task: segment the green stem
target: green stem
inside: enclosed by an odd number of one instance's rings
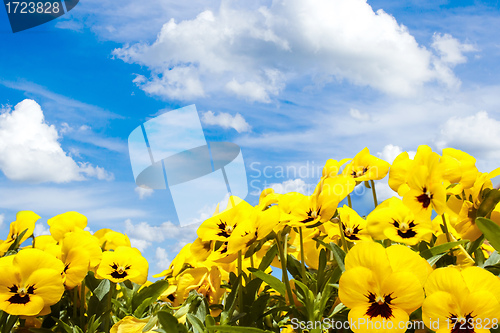
[[[445,231],[447,242],[451,242],[452,240],[452,238],[448,228],[446,220],[443,213],[441,216],[442,216],[443,226],[444,231]],[[453,256],[454,256],[454,250],[452,249],[450,249],[450,255]]]
[[[81,327],[84,332],[85,330],[85,307],[86,301],[85,284],[83,280],[80,287],[80,327]]]
[[[348,203],[349,208],[352,208],[352,202],[350,194],[347,195]]]
[[[342,227],[342,222],[339,218],[339,222],[338,222],[340,234],[343,248],[344,248],[345,253],[348,253],[348,249],[349,250],[347,242],[345,238],[344,231]]]
[[[440,215],[442,216],[443,225],[446,236],[447,242],[451,242],[452,240],[451,241],[451,236],[448,228],[446,220],[444,216],[444,214]]]
[[[371,184],[372,191],[375,207],[379,206],[378,205],[377,197],[375,188],[375,184],[373,180],[370,180],[370,184]]]
[[[281,263],[282,269],[282,276],[283,282],[285,285],[287,292],[286,299],[287,305],[291,305],[293,300],[293,296],[290,285],[287,272],[287,267],[286,258],[284,252],[284,248],[283,248],[279,238],[280,233],[279,232],[276,236],[276,241]],[[286,240],[285,243],[286,245]]]
[[[78,295],[78,288],[76,287],[74,287],[72,291],[73,295],[73,320],[76,320],[77,315],[77,311]]]
[[[105,316],[103,325],[104,331],[105,332],[110,332],[111,325],[112,319],[112,301],[113,295],[116,289],[116,283],[110,281],[110,289],[107,296],[107,309],[109,312],[107,316]]]
[[[305,260],[304,245],[303,238],[303,234],[302,227],[299,227],[300,245],[301,260],[302,272],[302,281],[305,285],[306,283],[306,275]]]
[[[241,249],[238,253],[238,275],[240,278],[240,285],[238,289],[239,313],[242,313],[243,311],[243,279],[242,260],[242,253]]]

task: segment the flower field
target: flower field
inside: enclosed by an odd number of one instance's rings
[[[420,146],[412,159],[405,151],[390,164],[374,156],[365,148],[351,159],[327,160],[320,180],[311,196],[295,193],[277,194],[271,189],[264,190],[257,205],[253,206],[238,197],[230,197],[226,209],[218,210],[197,229],[198,238],[179,252],[169,267],[154,277],[161,279],[153,283],[148,281],[148,262],[124,234],[104,228],[92,234],[86,230],[87,218],[76,212],[67,212],[49,219],[50,235],[33,237],[35,222],[41,217],[30,211],[21,211],[10,225],[9,237],[0,243],[0,333],[15,332],[104,332],[123,333],[156,332],[178,333],[253,332],[431,332],[467,333],[500,332],[500,190],[495,188],[492,179],[500,175],[500,167],[488,173],[478,172],[473,156],[448,147],[439,155],[427,146]],[[350,201],[356,186],[365,186],[373,195],[373,210],[366,216],[360,216]],[[376,196],[375,182],[387,177],[394,196],[380,203]],[[339,205],[346,198],[348,205]]]

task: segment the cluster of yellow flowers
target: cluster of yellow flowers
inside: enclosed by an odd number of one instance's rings
[[[0,265],[2,272],[0,279],[0,310],[12,315],[33,316],[47,315],[51,312],[50,307],[60,300],[65,290],[70,290],[80,286],[89,271],[95,272],[96,277],[118,283],[128,280],[141,284],[146,282],[148,274],[148,262],[137,249],[130,247],[130,240],[126,235],[107,229],[102,229],[92,234],[85,230],[88,218],[76,212],[68,212],[49,219],[50,235],[32,237],[36,221],[41,217],[30,211],[21,211],[16,216],[16,221],[11,223],[8,238],[0,243]],[[31,237],[33,238],[32,245],[24,248],[17,252],[15,247]]]
[[[323,248],[317,241],[337,243],[348,252],[339,288],[339,300],[350,309],[349,320],[393,321],[395,331],[405,332],[394,323],[409,321],[409,315],[424,304],[423,315],[429,328],[436,320],[446,332],[458,332],[457,324],[473,325],[474,322],[492,325],[499,320],[500,308],[499,278],[482,268],[473,267],[481,256],[483,261],[494,249],[486,242],[479,245],[477,250],[466,251],[461,240],[475,241],[483,235],[475,221],[481,212],[481,206],[486,200],[488,191],[493,190],[492,178],[500,175],[500,168],[488,173],[478,172],[473,157],[459,150],[447,148],[439,155],[426,146],[420,146],[413,159],[404,151],[390,164],[370,154],[366,147],[351,160],[327,161],[321,178],[313,194],[309,196],[297,193],[278,194],[269,189],[263,191],[258,205],[253,206],[233,196],[223,212],[217,212],[199,227],[196,241],[185,246],[174,260],[170,268],[159,275],[167,278],[170,285],[165,297],[176,305],[182,304],[191,289],[195,289],[207,296],[211,305],[219,303],[223,294],[219,287],[221,279],[226,281],[230,272],[237,273],[236,261],[244,255],[241,271],[248,273],[247,267],[257,267],[271,247],[275,244],[294,256],[312,271],[319,268],[320,253]],[[455,258],[452,266],[433,270],[430,263],[418,254],[419,244],[428,247],[446,243],[453,244],[448,249]],[[373,190],[376,208],[365,218],[361,217],[351,206],[350,194],[362,182]],[[373,181],[383,179],[389,173],[389,185],[398,195],[378,204]],[[487,215],[500,226],[500,204],[496,204]],[[475,292],[484,292],[485,288],[496,291],[485,298]],[[474,275],[481,276],[481,282],[471,282],[466,278]],[[279,260],[283,258],[274,258],[273,266],[285,268]],[[369,332],[370,329],[358,328],[354,325],[351,329],[356,332]],[[350,205],[337,206],[347,196]],[[295,281],[288,281],[284,274],[283,281],[294,288]],[[431,260],[433,266],[445,253]]]
[[[352,159],[328,160],[318,183],[311,196],[294,192],[279,194],[270,189],[263,190],[256,206],[232,195],[225,210],[218,210],[198,227],[196,240],[184,246],[165,271],[155,276],[164,278],[142,296],[136,296],[131,302],[126,300],[127,293],[136,293],[147,285],[148,264],[139,251],[131,247],[127,236],[105,228],[92,234],[84,230],[88,219],[74,211],[49,219],[51,235],[35,237],[32,246],[17,250],[18,245],[32,235],[38,215],[31,212],[19,212],[6,241],[0,243],[0,265],[5,272],[0,278],[0,310],[12,315],[41,316],[51,313],[50,307],[59,302],[65,290],[76,289],[85,294],[85,277],[91,272],[98,278],[121,284],[129,280],[128,290],[121,289],[119,307],[104,310],[114,312],[112,332],[143,332],[180,325],[179,332],[198,332],[218,330],[230,332],[228,325],[251,326],[254,333],[268,328],[276,332],[322,332],[324,328],[294,327],[291,323],[346,318],[353,332],[405,332],[410,322],[421,321],[430,329],[439,332],[486,332],[497,327],[500,317],[500,254],[500,190],[493,188],[492,179],[500,175],[500,167],[488,173],[479,172],[472,156],[452,148],[443,149],[441,156],[426,146],[420,146],[413,159],[404,151],[391,164],[373,156],[366,147]],[[357,186],[364,186],[372,191],[375,208],[366,216],[360,216],[352,206],[351,195]],[[389,185],[396,195],[378,204],[374,182],[388,176]],[[192,305],[193,295],[201,296],[207,306],[202,311]],[[282,281],[272,276],[270,265],[281,269]],[[147,297],[155,301],[138,306]],[[340,202],[347,198],[347,205],[339,206]]]

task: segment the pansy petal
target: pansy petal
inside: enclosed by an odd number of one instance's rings
[[[368,308],[368,300],[367,296],[369,292],[374,293],[380,288],[376,281],[372,271],[364,267],[355,267],[345,271],[342,275],[339,282],[339,297],[343,304],[350,308],[353,308],[360,305],[366,305]]]
[[[358,243],[350,250],[345,259],[345,266],[346,270],[359,266],[367,268],[373,271],[377,277],[381,277],[385,276],[392,271],[385,248],[379,243],[367,241],[363,241]]]

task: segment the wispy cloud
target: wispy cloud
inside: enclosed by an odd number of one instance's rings
[[[62,213],[66,211],[77,211],[85,215],[93,223],[99,223],[106,222],[106,227],[110,227],[112,223],[121,222],[125,219],[130,218],[146,218],[150,216],[151,212],[138,205],[135,206],[131,204],[137,200],[130,184],[121,184],[115,183],[111,186],[106,186],[97,184],[87,185],[75,185],[62,187],[45,185],[31,186],[9,183],[8,190],[0,191],[0,208],[7,211],[14,212],[30,209],[34,211],[45,219]],[[7,186],[3,182],[2,187]]]
[[[251,127],[246,121],[241,114],[237,113],[237,114],[233,116],[228,113],[220,112],[217,114],[211,111],[203,112],[201,119],[204,124],[210,125],[214,125],[219,126],[226,129],[231,128],[235,129],[238,133],[247,132],[251,131]]]
[[[12,81],[0,80],[0,84],[6,87],[24,92],[29,98],[37,97],[37,99],[43,98],[44,106],[56,110],[62,110],[65,112],[61,112],[61,116],[67,117],[71,114],[75,119],[86,120],[93,118],[100,119],[101,121],[105,121],[113,119],[120,119],[124,117],[97,106],[85,103],[51,91],[44,87],[35,83],[24,80]]]

